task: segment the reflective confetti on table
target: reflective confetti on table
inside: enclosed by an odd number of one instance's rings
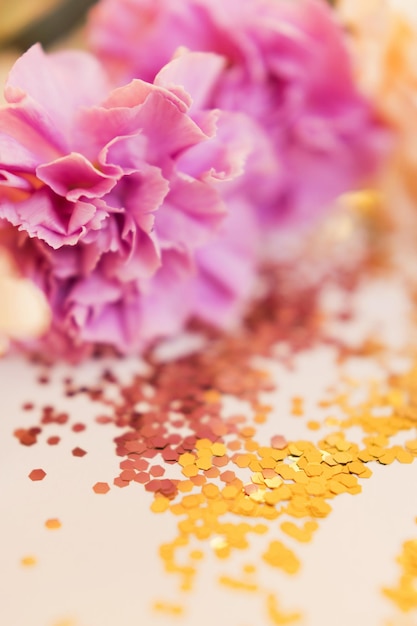
[[[246,0],[233,33],[229,21],[237,12],[214,0],[184,0],[180,3],[100,0],[88,16],[88,25],[57,47],[91,47],[115,82],[101,105],[94,95],[71,118],[74,145],[60,130],[69,120],[58,106],[66,65],[72,77],[81,57],[91,69],[97,59],[33,48],[13,66],[0,115],[0,267],[1,405],[0,436],[1,585],[0,624],[16,626],[132,626],[139,624],[192,626],[319,625],[414,626],[417,622],[417,389],[417,278],[414,151],[415,80],[411,57],[417,41],[414,4],[345,0],[328,6],[317,0],[284,1]],[[324,35],[310,61],[323,71],[322,45],[353,67],[329,111],[320,99],[330,97],[322,73],[305,80],[302,33],[310,45],[319,31]],[[170,120],[172,134],[163,143],[152,118],[136,102],[146,94],[165,120],[174,106],[181,112]],[[135,232],[128,193],[156,215],[153,231],[142,212]],[[50,103],[30,79],[30,66],[35,58],[42,79],[58,100]],[[278,5],[281,41],[277,52],[265,33]],[[210,89],[189,71],[197,57],[209,73]],[[0,66],[5,75],[21,53],[7,49]],[[77,212],[71,227],[55,215]],[[204,217],[193,212],[197,199],[206,201]],[[264,58],[271,64],[265,86],[261,69]],[[78,90],[95,91],[83,74]],[[248,101],[238,106],[233,95],[244,90]],[[168,62],[178,44],[189,48]],[[157,41],[161,45],[151,58],[145,51]],[[211,53],[229,58],[226,66],[217,63]],[[290,113],[296,109],[303,121],[297,126]],[[279,120],[270,113],[275,101],[279,107]],[[194,94],[192,106],[181,80]],[[131,38],[139,31],[142,37],[135,48]],[[143,124],[139,137],[131,122]],[[75,96],[64,110],[78,107]],[[277,166],[281,176],[268,183]],[[252,77],[241,84],[241,70]],[[240,171],[237,156],[248,164]],[[263,186],[252,190],[256,176]],[[147,149],[152,138],[159,148]]]

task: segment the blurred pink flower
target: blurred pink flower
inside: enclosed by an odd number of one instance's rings
[[[47,55],[36,45],[17,61],[9,76],[5,92],[8,105],[0,110],[0,218],[14,228],[7,238],[24,275],[31,277],[45,294],[53,313],[52,327],[46,339],[50,350],[70,357],[88,352],[94,343],[113,344],[120,352],[133,352],[159,336],[178,331],[191,315],[198,312],[195,289],[215,279],[214,275],[199,273],[205,262],[195,256],[214,239],[226,215],[230,181],[241,175],[251,144],[251,126],[245,117],[204,107],[205,92],[223,69],[224,60],[216,54],[189,53],[163,69],[152,84],[139,79],[111,91],[101,67],[92,56],[75,51]],[[220,324],[225,311],[247,296],[248,285],[235,286],[241,272],[237,262],[227,268],[229,286],[225,301],[208,300],[203,306],[211,311],[205,316]],[[251,238],[250,246],[232,246],[226,255],[242,254],[251,268],[255,257],[248,257],[256,239],[250,230],[242,238]],[[245,220],[246,206],[235,199],[235,221]],[[175,84],[176,74],[187,75],[187,90]]]
[[[258,185],[250,174],[245,180],[247,193],[251,196],[262,223],[266,220],[280,223],[284,219],[307,222],[321,212],[341,193],[367,183],[386,147],[386,137],[370,107],[355,86],[342,30],[336,22],[331,9],[324,0],[152,0],[102,0],[90,13],[89,37],[92,48],[105,62],[112,76],[121,83],[136,77],[152,80],[166,62],[183,46],[192,50],[213,51],[226,57],[227,62],[215,81],[206,86],[208,106],[247,113],[257,125],[258,155],[263,154],[262,166],[258,168]],[[178,74],[175,81],[180,85],[182,77]]]

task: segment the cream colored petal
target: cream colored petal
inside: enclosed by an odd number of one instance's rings
[[[40,291],[28,280],[3,275],[0,279],[0,333],[10,338],[19,339],[29,339],[43,334],[47,329],[50,322],[50,313],[46,302]]]

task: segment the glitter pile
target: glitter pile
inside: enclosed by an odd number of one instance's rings
[[[252,310],[238,338],[212,334],[206,349],[166,362],[158,362],[151,353],[146,360],[146,369],[126,383],[118,379],[117,368],[105,370],[94,385],[79,385],[72,376],[64,378],[62,394],[69,400],[82,394],[91,400],[97,424],[115,423],[122,431],[115,439],[120,471],[111,484],[99,479],[91,485],[92,493],[104,497],[111,489],[140,486],[154,495],[151,510],[156,514],[169,514],[176,519],[176,535],[159,548],[166,572],[177,577],[179,591],[192,591],[209,552],[219,559],[220,566],[251,547],[256,536],[263,546],[255,561],[244,564],[240,572],[218,572],[218,585],[231,591],[242,591],[259,596],[271,624],[298,623],[303,613],[286,609],[273,588],[265,587],[258,577],[260,563],[294,577],[302,567],[302,545],[312,541],[323,519],[332,513],[332,502],[342,494],[361,494],[363,481],[372,477],[372,467],[411,463],[417,455],[415,390],[417,386],[417,366],[404,374],[387,374],[381,383],[346,381],[320,399],[313,418],[305,406],[302,390],[293,396],[287,410],[294,420],[304,420],[308,438],[288,439],[276,421],[276,431],[266,442],[262,435],[263,426],[272,424],[273,399],[277,383],[268,371],[267,358],[277,359],[276,346],[287,338],[292,342],[281,356],[285,367],[291,367],[296,355],[325,344],[336,350],[342,363],[358,355],[373,360],[384,349],[367,340],[358,348],[350,348],[327,333],[320,304],[323,282],[317,289],[294,290],[285,307],[271,306],[271,300],[281,295],[273,291]],[[50,436],[50,428],[69,428],[82,438],[86,425],[72,420],[71,414],[50,406],[38,407],[29,399],[22,408],[41,417],[35,426],[14,431],[21,444],[31,446],[45,438],[48,445],[58,445],[63,436]],[[412,544],[407,544],[401,562],[406,569],[400,588],[384,591],[399,607],[414,607],[411,580]],[[153,611],[177,618],[186,612],[186,596],[183,602],[174,604],[161,599],[154,601]],[[226,411],[231,398],[243,404],[242,411]],[[29,477],[41,481],[46,472],[35,468]],[[332,314],[338,320],[349,319],[344,308]],[[88,452],[79,445],[71,453],[79,458]],[[352,401],[359,385],[362,390],[362,402]],[[38,379],[42,385],[49,384],[47,371]],[[263,369],[256,363],[260,356],[267,360]],[[298,549],[287,544],[289,539],[299,545]]]

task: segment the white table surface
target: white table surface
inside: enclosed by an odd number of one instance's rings
[[[417,496],[417,464],[372,466],[373,476],[361,482],[364,492],[354,496],[344,494],[332,500],[333,513],[319,522],[320,527],[310,544],[299,544],[279,531],[279,519],[269,523],[269,535],[252,540],[250,548],[223,561],[213,556],[209,544],[201,545],[206,558],[199,563],[195,589],[188,593],[180,592],[176,577],[165,572],[158,554],[159,546],[175,538],[177,519],[168,512],[157,515],[149,511],[153,496],[137,483],[125,489],[112,488],[106,496],[96,496],[91,487],[98,481],[111,482],[118,473],[119,458],[115,455],[113,437],[121,432],[114,425],[96,425],[93,417],[103,410],[83,397],[63,398],[61,382],[66,370],[63,366],[54,368],[50,385],[37,384],[38,369],[17,355],[10,355],[0,361],[0,530],[0,624],[7,626],[124,626],[151,625],[212,626],[253,626],[268,625],[264,599],[258,594],[247,594],[222,587],[216,581],[221,574],[235,575],[242,563],[257,563],[262,586],[276,593],[286,611],[302,610],[304,626],[376,626],[417,624],[416,612],[403,617],[381,593],[381,587],[395,584],[400,574],[395,560],[405,539],[417,538]],[[317,434],[306,429],[306,418],[294,418],[288,409],[292,395],[303,394],[312,419],[323,420],[325,411],[316,407],[316,400],[323,397],[327,386],[340,384],[341,372],[335,365],[335,353],[331,348],[320,346],[297,357],[294,372],[272,361],[268,364],[280,387],[266,399],[275,405],[274,413],[258,431],[258,439],[268,444],[270,434],[279,431],[289,439],[304,437],[313,441],[327,431],[324,426]],[[388,358],[391,368],[404,369],[406,361],[397,356],[412,334],[409,302],[400,280],[372,280],[355,296],[360,314],[355,323],[343,325],[345,335],[355,343],[371,329],[377,329],[389,347]],[[71,422],[84,422],[88,427],[83,433],[73,433],[68,426],[47,430],[62,437],[59,446],[48,446],[43,440],[31,447],[22,446],[12,434],[16,428],[34,425],[36,412],[22,411],[21,404],[33,400],[38,407],[47,404],[70,411]],[[298,554],[302,564],[300,573],[291,577],[265,564],[260,557],[268,540],[281,539]],[[384,371],[371,357],[349,360],[344,369],[365,387],[370,380],[384,379]],[[186,609],[182,618],[153,612],[155,600],[179,603]],[[75,371],[76,379],[93,382],[102,364],[86,363]],[[111,366],[126,378],[141,365],[131,360]],[[29,481],[28,472],[41,466],[48,474],[42,482]],[[58,517],[63,527],[55,531],[45,529],[45,519]],[[19,561],[28,554],[38,558],[35,567],[23,567]],[[70,451],[77,445],[89,452],[84,458],[74,458]]]

